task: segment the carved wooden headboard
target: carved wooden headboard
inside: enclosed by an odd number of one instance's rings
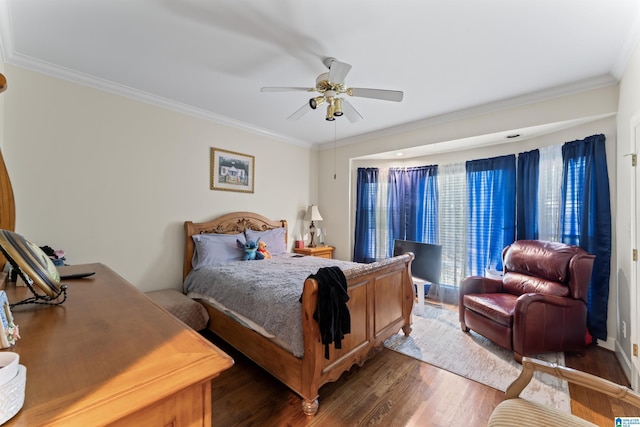
[[[287,229],[287,220],[271,220],[259,214],[250,212],[233,212],[203,223],[195,223],[191,221],[184,222],[185,232],[185,250],[183,264],[183,281],[192,268],[192,259],[195,247],[192,236],[198,234],[212,233],[219,234],[233,234],[243,232],[248,229],[250,230],[261,231],[283,227]],[[288,241],[288,230],[285,234],[285,245]]]

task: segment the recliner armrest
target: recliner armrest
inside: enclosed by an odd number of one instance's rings
[[[571,333],[573,327],[583,323],[586,325],[586,316],[587,310],[586,305],[582,300],[552,295],[529,293],[520,295],[517,299],[514,309],[514,348],[518,347],[517,342],[519,341],[518,336],[528,336],[530,340],[534,338],[530,335],[531,331],[527,332],[526,324],[532,325],[547,322],[555,323],[565,319],[563,323],[567,332]],[[545,314],[543,321],[540,315],[543,310]],[[579,332],[584,335],[583,331]],[[580,316],[584,316],[583,320]],[[542,304],[544,308],[539,305]]]
[[[502,280],[489,278],[480,276],[470,276],[462,280],[460,287],[460,294],[493,293],[503,292],[503,287]]]
[[[530,293],[520,295],[517,299],[514,313],[526,313],[530,305],[534,303],[542,303],[564,309],[585,305],[583,301],[569,297],[564,297],[553,295]]]
[[[516,360],[525,355],[536,354],[553,351],[584,351],[585,345],[587,309],[586,305],[582,300],[552,295],[529,293],[517,297],[513,313],[513,323],[512,346]]]

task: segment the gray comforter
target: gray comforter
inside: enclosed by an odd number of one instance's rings
[[[214,298],[217,302],[260,325],[269,333],[276,337],[275,341],[283,344],[297,357],[302,357],[304,349],[302,334],[301,306],[299,299],[302,293],[304,280],[311,274],[315,274],[320,267],[337,266],[346,272],[362,265],[357,263],[309,256],[302,257],[287,253],[276,255],[271,259],[255,261],[233,261],[222,264],[208,266],[189,272],[184,285],[185,292],[210,296]]]

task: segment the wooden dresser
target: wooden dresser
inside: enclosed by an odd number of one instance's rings
[[[12,311],[22,337],[15,346],[6,350],[20,354],[20,363],[27,368],[25,403],[21,411],[4,425],[11,426],[41,426],[48,425],[81,426],[115,425],[130,426],[211,426],[211,379],[234,364],[232,359],[197,333],[187,327],[102,263],[59,268],[62,273],[96,271],[95,275],[88,278],[63,281],[68,287],[66,302],[59,306],[24,305],[14,307]],[[31,295],[27,288],[10,285],[6,290],[11,303]]]

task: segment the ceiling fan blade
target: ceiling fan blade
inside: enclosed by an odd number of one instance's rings
[[[302,91],[311,92],[315,90],[315,88],[297,87],[263,87],[259,90],[262,92],[277,92],[298,91]]]
[[[344,81],[352,66],[349,64],[337,61],[338,60],[332,60],[330,67],[328,80],[332,83],[336,84],[340,84],[344,83]]]
[[[355,97],[361,97],[368,98],[398,102],[402,101],[403,97],[403,91],[385,90],[381,89],[359,88],[349,88],[347,91],[348,94]]]
[[[344,114],[351,123],[354,123],[359,121],[363,119],[363,118],[359,113],[347,100],[343,99],[342,100],[342,109]]]
[[[307,112],[311,110],[311,108],[308,102],[307,102],[300,108],[290,116],[286,119],[289,120],[297,120],[304,116]]]

